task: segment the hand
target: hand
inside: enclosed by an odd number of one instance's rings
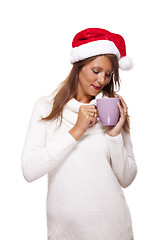
[[[98,113],[96,107],[93,105],[82,105],[81,107],[80,105],[77,121],[75,125],[78,128],[83,132],[85,132],[88,128],[89,127],[93,127],[95,125]]]
[[[118,123],[113,127],[106,127],[106,133],[109,135],[114,137],[115,136],[119,135],[122,129],[126,119],[128,109],[126,104],[124,100],[120,95],[119,96],[117,93],[115,97],[120,99],[121,105],[119,102],[118,105],[120,112],[120,117]]]
[[[80,106],[77,120],[76,124],[74,126],[69,132],[77,141],[80,137],[80,136],[84,134],[89,127],[93,127],[95,124],[97,119],[98,113],[96,107],[93,105],[84,105]]]

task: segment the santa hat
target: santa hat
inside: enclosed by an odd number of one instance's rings
[[[126,47],[124,39],[121,35],[113,33],[110,32],[104,29],[98,28],[88,28],[76,34],[72,42],[71,59],[71,63],[74,63],[87,58],[98,55],[107,54],[114,54],[117,56],[119,63],[119,68],[123,70],[128,70],[132,68],[132,62],[130,58],[126,55]]]

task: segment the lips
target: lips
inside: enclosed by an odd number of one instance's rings
[[[100,90],[102,88],[94,85],[91,86],[93,86],[95,90]]]

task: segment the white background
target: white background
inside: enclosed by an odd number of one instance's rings
[[[1,122],[0,127],[1,149],[0,198],[0,239],[46,240],[47,229],[46,224],[46,206],[47,180],[46,176],[30,184],[25,181],[22,174],[20,160],[26,132],[34,103],[40,96],[47,95],[54,91],[58,84],[65,79],[71,68],[69,61],[70,57],[71,42],[75,34],[82,29],[90,27],[100,27],[122,35],[125,39],[127,47],[127,52],[134,62],[134,69],[126,72],[120,71],[122,84],[120,93],[128,104],[131,120],[131,132],[134,151],[138,168],[138,174],[134,182],[128,188],[124,189],[125,196],[131,212],[135,240],[143,240],[160,239],[159,225],[160,205],[160,196],[159,192],[160,178],[159,138],[160,130],[159,124],[160,120],[159,107],[159,62],[160,50],[159,45],[160,41],[159,26],[160,19],[159,14],[159,2],[154,0],[150,1],[107,0],[89,1],[91,0],[71,1],[36,0],[18,1],[2,0],[0,4],[0,78],[1,85],[0,90],[0,100]]]

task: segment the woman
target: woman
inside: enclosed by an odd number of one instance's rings
[[[119,86],[119,68],[126,70],[131,67],[131,62],[126,55],[126,49],[124,40],[121,36],[100,28],[89,28],[78,33],[74,38],[72,43],[71,60],[73,67],[68,77],[53,94],[39,98],[34,106],[26,138],[22,155],[22,168],[25,179],[30,182],[48,174],[47,218],[49,240],[134,240],[133,236],[132,225],[129,212],[122,189],[129,186],[135,178],[137,171],[137,167],[135,162],[129,130],[129,121],[127,111],[127,106],[123,98],[115,93],[116,86]],[[122,103],[118,105],[120,112],[120,117],[118,123],[113,127],[104,127],[97,120],[98,113],[95,105],[96,99],[106,97],[119,97]]]

